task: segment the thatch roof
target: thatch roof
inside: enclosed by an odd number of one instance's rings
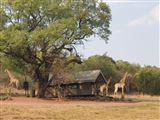
[[[102,70],[93,70],[89,71],[82,71],[74,73],[73,75],[75,79],[71,81],[67,81],[66,83],[79,83],[92,82],[96,82],[97,79],[99,75],[103,75],[102,76],[104,79],[105,81],[105,78],[101,71]]]

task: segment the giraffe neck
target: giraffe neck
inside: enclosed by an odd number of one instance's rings
[[[125,83],[125,81],[127,77],[127,73],[125,73],[125,74],[121,81],[119,82],[124,83]]]
[[[10,78],[11,79],[15,78],[8,69],[7,71],[8,75]]]
[[[109,78],[106,84],[108,85],[110,82],[111,78]]]

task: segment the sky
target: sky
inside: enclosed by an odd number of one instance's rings
[[[83,57],[85,59],[93,55],[102,55],[105,53],[111,57],[116,60],[122,60],[142,65],[142,66],[147,65],[157,66],[160,67],[160,52],[159,45],[160,47],[159,36],[159,32],[160,34],[159,27],[160,27],[159,22],[160,22],[159,15],[160,5],[158,1],[159,0],[102,0],[109,4],[109,5],[111,9],[112,19],[110,26],[110,31],[111,29],[112,33],[109,38],[108,44],[105,43],[101,38],[94,36],[90,37],[88,42],[85,43],[84,46],[80,46],[78,47],[78,51]]]

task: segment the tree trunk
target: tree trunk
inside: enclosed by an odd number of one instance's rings
[[[51,72],[49,72],[52,66],[52,65],[53,64],[49,63],[46,62],[42,64],[34,67],[36,68],[34,69],[35,71],[35,80],[37,80],[38,90],[37,97],[40,98],[45,98],[45,94],[47,90],[47,88],[51,81],[47,79],[49,79],[49,73]],[[43,59],[45,60],[45,56]],[[46,54],[44,53],[43,53],[44,55]]]
[[[47,89],[48,84],[48,80],[47,77],[45,78],[39,78],[38,83],[38,90],[37,97],[40,98],[45,98],[45,94]]]
[[[38,85],[38,90],[37,97],[40,98],[45,98],[45,93],[47,89],[46,84],[48,83],[46,82],[40,82],[39,80]]]

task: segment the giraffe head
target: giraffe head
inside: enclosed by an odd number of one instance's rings
[[[10,70],[6,69],[5,68],[5,72],[8,72]]]
[[[124,76],[128,77],[126,76],[128,76],[128,71],[127,73],[126,71]]]

